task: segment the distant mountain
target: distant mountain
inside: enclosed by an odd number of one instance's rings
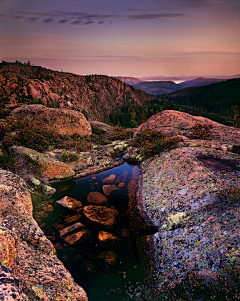
[[[142,80],[138,78],[133,77],[129,77],[119,76],[120,77],[115,77],[115,78],[120,80],[125,83],[129,85],[134,85],[140,83]]]
[[[202,86],[223,81],[225,80],[223,79],[207,78],[202,78],[200,77],[195,79],[187,81],[177,84],[172,81],[145,81],[132,85],[136,88],[144,91],[150,94],[157,95],[165,94],[174,92],[184,88]]]
[[[240,105],[240,78],[238,79],[231,79],[216,83],[199,87],[194,87],[182,89],[172,93],[160,96],[163,102],[172,103],[178,106],[181,110],[194,115],[198,115],[209,118],[215,121],[219,122],[223,122],[220,116],[230,116],[231,112],[230,107]]]
[[[116,109],[120,109],[124,106],[133,104],[139,107],[155,97],[126,84],[115,78],[103,75],[94,75],[84,76],[68,73],[55,71],[38,66],[33,66],[29,64],[23,64],[19,62],[13,63],[2,62],[0,65],[0,118],[3,118],[5,113],[15,107],[25,104],[35,104],[39,103],[51,107],[57,107],[66,108],[82,112],[88,119],[109,122],[109,115],[113,113]]]
[[[178,87],[181,88],[195,87],[207,85],[214,83],[216,83],[226,80],[224,79],[208,78],[204,78],[200,77],[195,79],[183,82],[178,84]]]
[[[148,82],[141,82],[137,84],[133,85],[136,88],[144,91],[150,94],[157,95],[169,93],[174,92],[179,89],[181,89],[178,84],[177,84],[172,81],[150,81]]]

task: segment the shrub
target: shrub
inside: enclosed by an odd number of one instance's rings
[[[231,186],[229,187],[222,189],[224,190],[219,191],[217,195],[220,200],[225,202],[235,204],[240,202],[240,187],[237,187]]]
[[[233,145],[231,151],[235,153],[240,154],[240,145]]]
[[[13,165],[14,167],[15,161],[15,154],[10,154],[6,152],[3,152],[2,156],[1,154],[0,157],[0,168],[7,170],[12,170]]]
[[[107,132],[103,129],[99,128],[96,126],[92,125],[91,127],[92,129],[92,133],[96,135],[103,134]]]
[[[131,138],[134,132],[135,131],[129,130],[125,130],[120,127],[116,128],[115,128],[113,133],[108,136],[107,135],[107,139],[110,141],[119,140],[124,140],[128,138]]]
[[[193,131],[191,137],[192,139],[196,139],[211,140],[211,135],[210,131],[213,127],[212,125],[208,125],[196,124],[192,129]]]
[[[6,151],[10,147],[14,145],[19,145],[23,146],[42,152],[47,151],[50,147],[57,148],[63,148],[68,149],[73,148],[79,151],[88,151],[91,147],[91,140],[87,137],[82,137],[76,134],[71,136],[65,135],[61,135],[55,132],[49,131],[42,131],[35,129],[30,130],[28,129],[19,129],[18,131],[14,132],[9,135],[5,136],[2,142],[2,146]]]
[[[77,155],[70,152],[66,153],[62,153],[61,161],[66,162],[72,162],[78,160],[79,158]]]
[[[177,145],[180,141],[184,141],[179,137],[168,137],[160,131],[152,130],[148,130],[142,133],[138,133],[137,136],[136,140],[139,144],[139,145],[143,147],[142,151],[144,156],[148,157],[161,152],[168,149],[171,149],[177,146]]]

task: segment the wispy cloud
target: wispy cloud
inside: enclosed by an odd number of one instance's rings
[[[45,23],[50,23],[54,22],[54,19],[53,18],[50,18],[46,19],[42,22]]]
[[[5,17],[5,15],[4,14],[0,14],[0,17]]]
[[[87,25],[95,23],[94,21],[88,21],[84,23],[83,24],[83,25]]]
[[[21,16],[13,16],[13,19],[20,19],[24,17]]]
[[[204,56],[208,56],[225,55],[229,56],[229,55],[233,56],[237,55],[238,57],[240,54],[240,52],[229,52],[213,51],[198,51],[194,52],[175,52],[171,55],[178,56],[200,56],[198,55]]]
[[[100,22],[97,23],[99,24],[104,24],[105,22],[104,21],[100,21]]]
[[[83,21],[75,21],[70,24],[72,25],[78,25]]]
[[[69,22],[70,21],[65,19],[63,20],[58,21],[58,23],[63,24],[65,24]]]
[[[28,20],[31,24],[32,23],[36,22],[39,18],[35,17],[32,17],[28,18]]]
[[[166,18],[179,17],[187,15],[183,13],[160,13],[158,14],[144,14],[138,15],[140,14],[131,15],[128,17],[129,19],[138,20],[148,20],[162,18]]]

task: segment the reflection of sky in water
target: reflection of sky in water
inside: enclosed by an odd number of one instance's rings
[[[139,255],[138,248],[135,241],[137,236],[131,234],[129,224],[122,212],[128,210],[128,191],[127,186],[132,176],[132,167],[126,163],[122,165],[106,171],[73,181],[68,181],[52,185],[57,188],[57,192],[54,197],[46,201],[54,207],[53,211],[47,213],[47,217],[43,216],[40,222],[46,225],[43,228],[46,234],[50,236],[55,236],[54,245],[61,244],[62,248],[57,250],[60,259],[70,271],[75,279],[87,292],[89,297],[89,301],[98,301],[102,300],[115,301],[123,301],[123,293],[115,295],[114,291],[121,287],[123,288],[131,283],[144,280],[145,274],[144,269],[139,260]],[[78,245],[69,245],[61,240],[55,227],[64,224],[64,220],[66,216],[71,216],[77,214],[72,211],[55,204],[56,200],[67,195],[80,200],[85,206],[87,203],[87,196],[89,192],[94,191],[102,192],[102,180],[114,173],[116,176],[115,184],[121,183],[125,183],[124,187],[113,193],[108,198],[108,206],[113,206],[120,211],[120,222],[117,223],[117,228],[112,231],[106,230],[120,237],[121,229],[129,229],[130,233],[130,237],[125,238],[121,237],[121,242],[110,245],[103,245],[97,240],[97,236],[99,229],[91,228],[96,239],[92,238],[92,242]],[[107,264],[99,261],[97,258],[99,252],[113,250],[118,256],[118,264],[115,266],[107,266]],[[42,213],[42,208],[40,204],[40,208],[35,208],[35,217]],[[93,273],[86,272],[87,267],[96,268],[97,272]],[[139,176],[139,170],[135,165],[134,170],[134,174]],[[138,238],[141,243],[146,241]],[[147,275],[150,270],[147,269]],[[108,296],[105,295],[111,291]]]

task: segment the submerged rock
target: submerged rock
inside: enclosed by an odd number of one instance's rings
[[[121,240],[120,238],[108,232],[103,231],[99,231],[98,238],[101,243],[112,243],[117,242]]]
[[[105,204],[108,202],[107,198],[102,194],[99,192],[90,192],[88,195],[87,199],[88,203],[92,204],[96,204],[100,205]]]
[[[114,185],[104,185],[102,188],[105,195],[108,196],[110,195],[112,191],[119,190],[119,188]]]
[[[60,231],[60,236],[63,240],[67,235],[69,235],[75,231],[77,230],[84,229],[85,227],[84,225],[79,222],[78,222],[74,224],[65,228]]]
[[[104,260],[107,264],[112,265],[116,265],[118,261],[118,256],[115,252],[110,250],[110,251],[101,252],[98,256],[98,258]]]
[[[55,202],[58,204],[66,208],[74,210],[78,208],[82,207],[82,203],[79,201],[71,197],[67,196],[65,196],[65,197]]]
[[[64,240],[66,242],[72,245],[74,244],[86,242],[91,236],[92,232],[91,231],[87,229],[84,229],[80,231],[73,234],[71,234],[65,237]]]
[[[111,184],[115,182],[116,176],[115,174],[112,174],[110,175],[101,181],[105,184]]]
[[[103,226],[105,226],[108,228],[113,228],[116,222],[116,217],[117,217],[119,213],[117,210],[102,206],[96,206],[91,205],[84,207],[83,212],[86,218],[91,221]]]

